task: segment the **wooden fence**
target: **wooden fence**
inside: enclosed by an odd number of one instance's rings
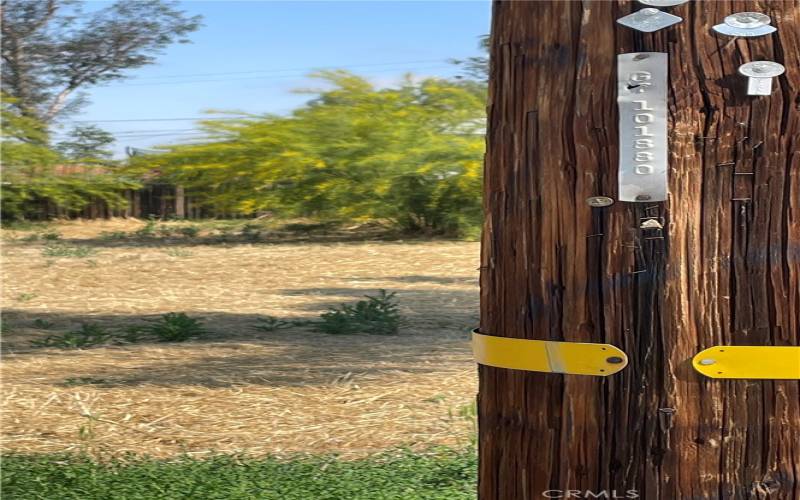
[[[155,218],[181,218],[194,219],[224,216],[195,203],[190,196],[186,196],[182,187],[165,184],[152,183],[137,190],[125,190],[121,194],[127,201],[127,206],[120,208],[110,207],[103,199],[96,199],[87,204],[81,211],[69,211],[47,200],[32,203],[27,210],[29,218],[43,220],[53,218],[77,218],[94,219],[116,217]]]

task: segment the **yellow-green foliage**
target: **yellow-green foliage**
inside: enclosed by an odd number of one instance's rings
[[[484,142],[484,90],[478,85],[438,79],[415,81],[409,77],[397,88],[377,89],[363,79],[344,71],[318,73],[328,87],[307,105],[286,116],[258,116],[233,120],[210,120],[201,124],[212,139],[204,143],[170,147],[165,154],[142,157],[132,168],[141,172],[155,167],[172,181],[184,185],[194,197],[215,208],[246,214],[268,211],[281,215],[310,217],[326,220],[386,220],[406,230],[455,234],[477,224],[480,218],[480,192]]]
[[[2,112],[2,146],[0,150],[0,162],[3,168],[2,207],[3,218],[25,218],[29,211],[38,212],[39,207],[31,202],[47,201],[68,211],[81,209],[94,199],[101,199],[113,206],[124,202],[119,190],[139,185],[134,182],[97,167],[87,168],[80,172],[69,174],[58,171],[59,165],[65,162],[59,153],[49,146],[49,137],[46,126],[33,117],[23,116],[10,105],[14,99],[3,97]]]

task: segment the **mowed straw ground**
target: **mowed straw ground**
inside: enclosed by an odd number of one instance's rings
[[[131,230],[142,224],[134,221],[64,223],[53,227],[73,244],[92,245],[96,252],[86,258],[44,257],[42,243],[21,241],[26,233],[5,231],[2,269],[4,309],[2,431],[5,452],[87,452],[100,456],[135,454],[165,457],[187,454],[199,457],[214,453],[274,454],[337,453],[350,458],[400,446],[422,449],[434,445],[459,445],[468,441],[473,431],[472,404],[476,390],[476,372],[468,351],[468,331],[477,321],[478,295],[477,286],[478,244],[470,242],[425,242],[257,243],[194,244],[183,240],[146,244],[122,242],[106,244],[96,238],[101,230]],[[264,333],[252,327],[265,315],[286,319],[313,318],[333,304],[355,301],[382,288],[395,292],[407,322],[398,336],[331,336],[299,327]],[[145,323],[163,313],[176,311],[203,318],[209,334],[188,343],[139,343],[74,350],[35,348],[30,340],[75,329],[83,323],[97,323],[112,330]]]

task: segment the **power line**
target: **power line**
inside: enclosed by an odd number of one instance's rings
[[[157,135],[175,135],[198,134],[204,134],[206,135],[215,134],[219,135],[215,132],[211,133],[206,131],[200,130],[192,130],[188,131],[158,131],[138,133],[124,134],[116,135],[122,137],[134,136]]]
[[[109,85],[105,88],[115,88],[139,86],[152,86],[179,85],[203,83],[216,82],[225,82],[247,80],[263,80],[264,76],[253,76],[249,77],[216,79],[192,80],[168,82],[138,83],[126,83]],[[285,78],[294,78],[306,76],[306,72],[287,75],[271,76],[268,81]],[[445,68],[451,68],[453,65],[447,65],[440,64],[433,66],[412,68],[415,70],[425,70]],[[387,68],[381,71],[369,72],[366,74],[373,74],[398,71],[405,68],[400,67],[396,68]],[[348,69],[346,68],[336,68],[339,69]]]
[[[241,115],[241,116],[229,118],[218,118],[200,117],[178,118],[150,118],[128,119],[93,120],[71,120],[70,123],[100,123],[123,122],[146,122],[169,121],[224,121],[237,120],[245,118],[253,118],[253,115]]]
[[[254,115],[240,115],[226,118],[200,117],[176,118],[150,118],[128,119],[88,120],[71,120],[66,123],[111,123],[134,122],[180,121],[232,121],[254,117]],[[159,82],[147,84],[124,84],[121,86],[158,85],[183,84],[205,82],[224,82],[238,79],[217,79],[213,80],[204,80],[177,82]],[[453,66],[449,63],[447,66],[441,65],[415,69],[434,69]],[[332,67],[328,68],[317,68],[318,70],[327,69],[349,69],[340,67]],[[409,64],[416,63],[421,63],[426,61],[410,61]],[[257,79],[262,77],[249,77],[244,79]],[[197,74],[198,76],[203,75],[212,75],[211,72],[206,74]],[[431,60],[431,62],[443,62],[440,60]],[[181,76],[191,76],[189,75],[173,75],[174,77]],[[401,64],[399,63],[385,63],[385,65],[394,64]],[[289,76],[303,76],[301,75],[286,75]],[[377,65],[362,65],[365,66],[378,66]],[[392,72],[397,69],[391,69]],[[158,77],[149,77],[153,79]],[[349,66],[351,68],[357,66]]]
[[[203,129],[194,128],[192,129],[157,129],[133,131],[122,131],[118,132],[114,131],[107,131],[108,133],[117,137],[133,136],[157,134],[171,134],[194,133],[207,133],[209,132]],[[66,132],[53,133],[54,137],[66,138],[71,137],[71,133]]]
[[[142,134],[159,133],[169,133],[192,132],[199,132],[203,130],[195,128],[189,129],[185,128],[183,129],[143,129],[139,130],[117,131],[109,131],[109,133],[116,135],[127,135],[131,134],[136,135]]]
[[[125,136],[114,139],[116,143],[124,143],[125,141],[138,140],[157,139],[162,140],[167,138],[176,140],[197,139],[210,139],[213,137],[200,134],[158,134],[156,135],[134,136]]]
[[[137,79],[157,79],[212,76],[261,73],[301,72],[320,70],[332,70],[346,68],[352,68],[371,67],[416,64],[441,63],[447,61],[440,59],[432,60],[402,61],[384,63],[364,64],[351,64],[335,66],[294,68],[278,69],[253,70],[229,72],[220,72],[185,74],[168,75],[144,77],[137,77]]]

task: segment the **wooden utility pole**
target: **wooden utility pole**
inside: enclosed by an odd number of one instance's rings
[[[683,18],[682,23],[647,34],[618,25],[615,20],[645,6],[627,1],[497,1],[493,7],[481,281],[481,332],[494,336],[613,344],[628,354],[629,365],[610,377],[540,373],[480,366],[479,412],[480,500],[508,500],[544,498],[625,498],[629,489],[644,499],[800,499],[800,382],[793,380],[725,380],[706,378],[692,369],[691,358],[704,348],[717,345],[800,346],[800,1],[693,1],[667,10]],[[669,53],[669,199],[660,203],[617,203],[607,208],[589,208],[586,199],[599,194],[617,199],[618,134],[616,54],[645,51]],[[728,15],[746,10],[769,14],[777,33],[753,38],[721,36],[710,29]],[[776,61],[787,67],[769,96],[747,96],[747,79],[736,72],[741,64],[756,60]],[[663,239],[648,236],[639,222],[649,216],[664,217]]]

